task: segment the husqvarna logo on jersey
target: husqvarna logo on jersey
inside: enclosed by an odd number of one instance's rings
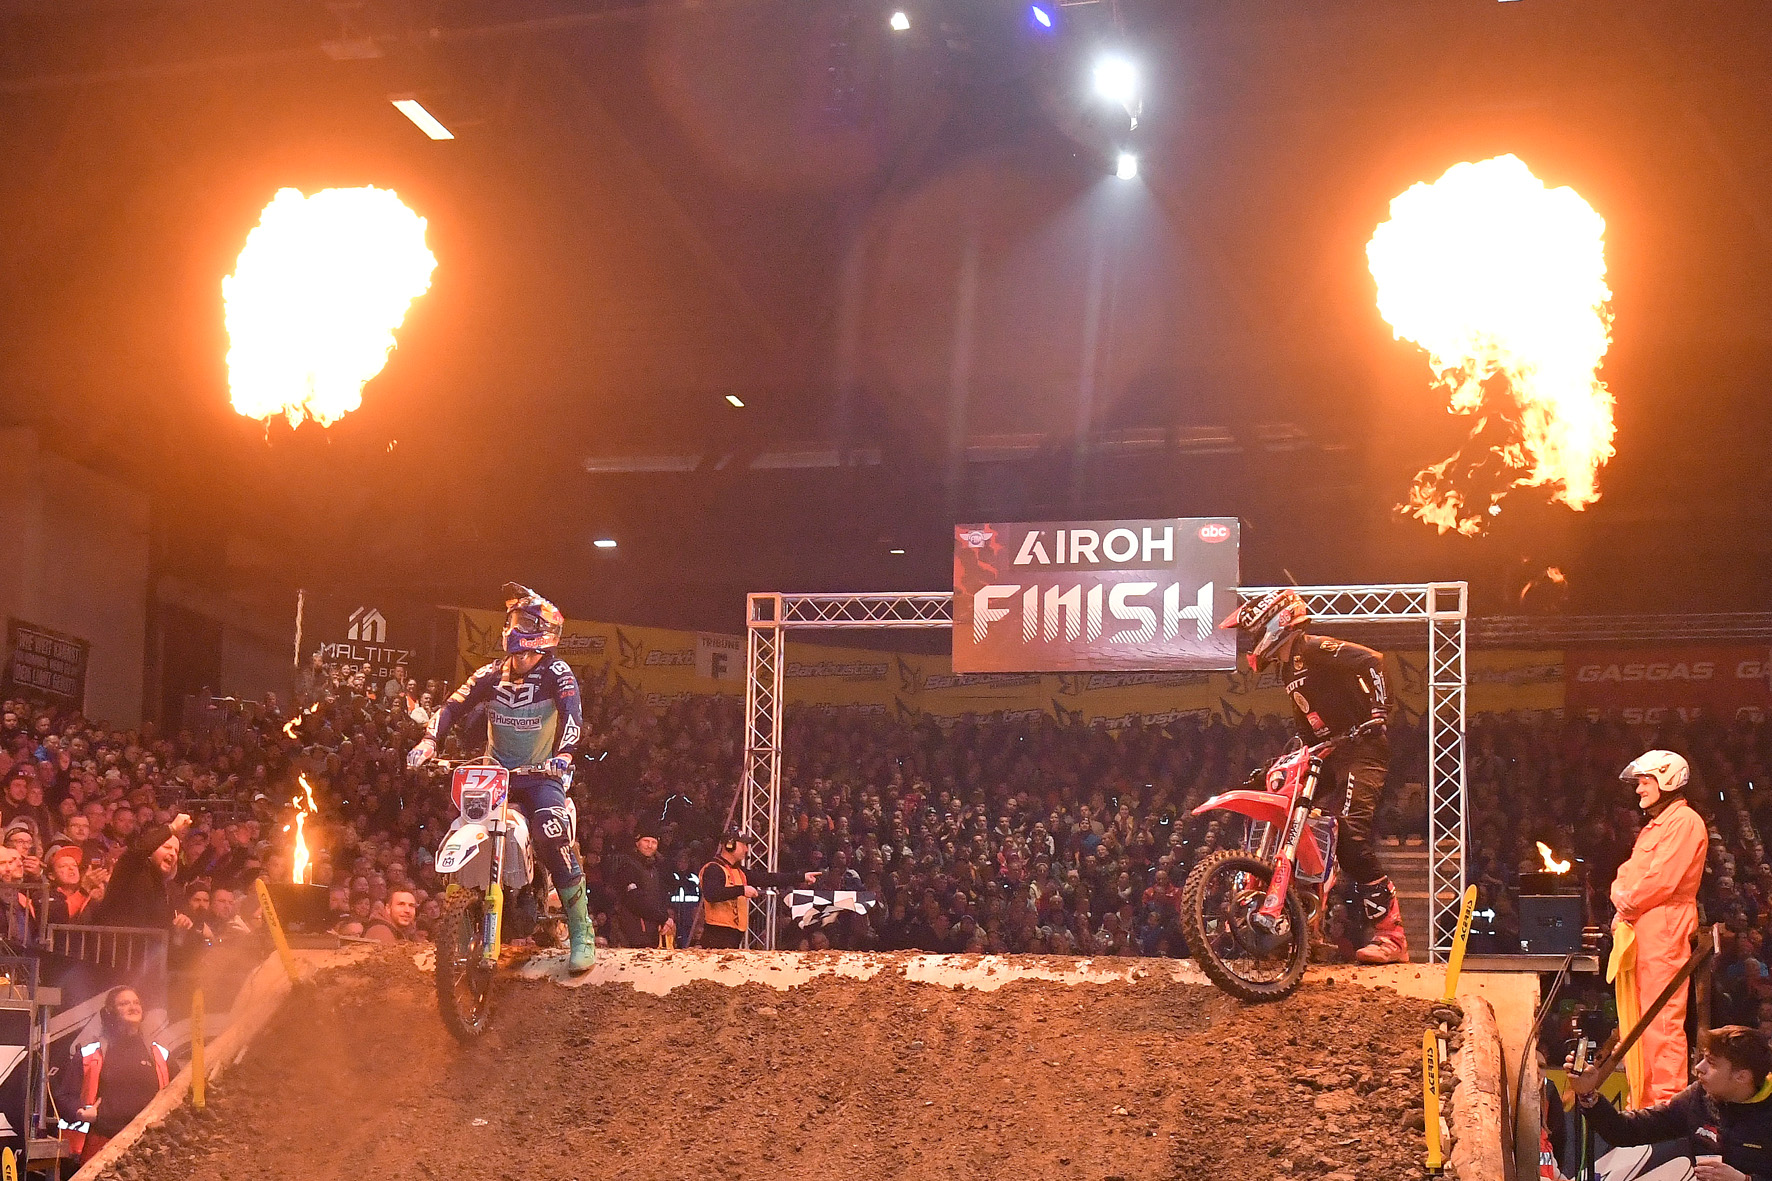
[[[387,620],[379,609],[372,607],[359,607],[350,614],[347,638],[352,641],[371,644],[382,644],[386,642],[387,634]]]

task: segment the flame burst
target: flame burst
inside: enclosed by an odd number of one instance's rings
[[[1556,860],[1552,850],[1545,842],[1539,841],[1535,843],[1547,871],[1556,874],[1566,873],[1570,868],[1572,863],[1568,860]]]
[[[428,291],[436,260],[424,243],[426,222],[405,206],[393,191],[367,188],[325,189],[307,198],[294,188],[280,190],[267,206],[239,256],[235,273],[222,280],[232,404],[239,414],[264,421],[282,413],[294,427],[307,417],[326,427],[361,405],[362,387],[382,370],[411,302]]]
[[[286,737],[293,739],[299,739],[299,731],[304,721],[322,707],[323,702],[315,702],[290,719],[284,726],[283,731]]]
[[[1380,312],[1398,336],[1426,349],[1437,383],[1449,392],[1452,413],[1478,416],[1465,450],[1418,473],[1404,511],[1444,531],[1478,534],[1509,488],[1548,486],[1553,499],[1579,511],[1598,499],[1597,472],[1614,453],[1613,398],[1596,375],[1610,342],[1610,292],[1605,283],[1604,220],[1571,188],[1547,189],[1517,157],[1505,155],[1479,163],[1457,163],[1433,184],[1418,183],[1391,202],[1391,219],[1379,225],[1366,248]]]
[[[292,798],[292,805],[296,810],[293,828],[295,833],[292,856],[292,882],[296,884],[308,883],[310,876],[311,856],[305,840],[305,816],[317,812],[311,786],[303,773],[297,776],[303,792]]]

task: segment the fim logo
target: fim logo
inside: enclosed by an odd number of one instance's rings
[[[981,549],[995,537],[994,531],[987,529],[975,529],[958,532],[958,538],[971,548],[976,550]]]
[[[352,641],[378,645],[386,643],[387,634],[387,620],[379,609],[372,607],[359,607],[350,614],[347,636]]]

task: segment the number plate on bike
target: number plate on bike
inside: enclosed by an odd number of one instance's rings
[[[463,766],[454,771],[452,781],[452,793],[459,811],[468,821],[484,821],[505,803],[509,788],[509,771],[499,766]]]

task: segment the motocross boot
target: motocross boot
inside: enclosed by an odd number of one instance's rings
[[[1364,915],[1373,926],[1369,942],[1355,953],[1356,960],[1362,964],[1375,965],[1407,962],[1409,958],[1406,936],[1394,887],[1386,875],[1374,882],[1359,885],[1358,892]]]
[[[589,971],[595,963],[595,933],[588,911],[585,882],[581,879],[562,894],[562,901],[569,938],[568,970],[571,974],[578,975]]]

